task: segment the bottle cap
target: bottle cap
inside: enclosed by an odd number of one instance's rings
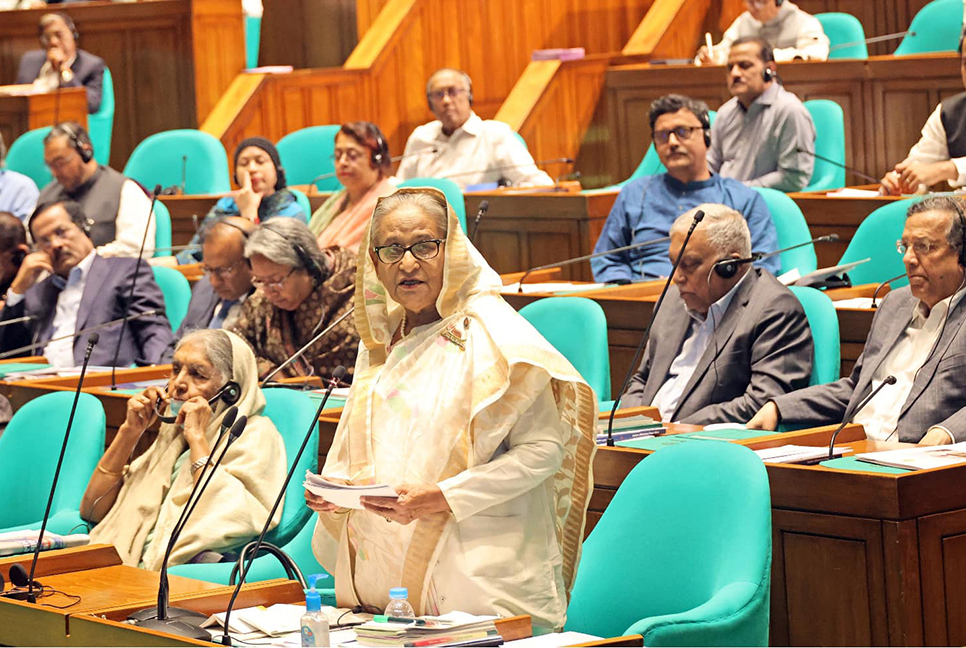
[[[404,587],[394,587],[396,588],[391,588],[389,593],[391,599],[408,599],[408,589]]]
[[[316,589],[316,584],[318,580],[328,578],[328,574],[311,574],[308,578],[310,589],[304,590],[306,595],[306,611],[310,612],[321,611],[321,596]]]

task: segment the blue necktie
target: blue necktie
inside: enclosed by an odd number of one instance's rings
[[[215,314],[209,323],[208,328],[213,329],[221,329],[232,306],[236,304],[239,300],[221,300],[215,311]]]

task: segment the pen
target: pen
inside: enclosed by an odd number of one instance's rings
[[[713,57],[713,44],[711,34],[707,31],[705,35],[706,44],[708,52],[709,57]]]
[[[377,615],[373,617],[373,622],[385,623],[390,622],[412,624],[419,626],[423,626],[428,623],[423,619],[398,617],[383,615]]]

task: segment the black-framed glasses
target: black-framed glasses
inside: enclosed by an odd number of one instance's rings
[[[694,132],[704,130],[702,126],[680,126],[675,128],[667,130],[658,130],[653,132],[653,138],[656,143],[665,144],[669,141],[669,137],[673,133],[678,140],[688,140]]]
[[[439,254],[440,244],[444,241],[441,239],[429,239],[417,242],[409,246],[403,246],[398,244],[394,244],[372,247],[373,251],[381,262],[388,265],[395,264],[402,260],[407,252],[411,252],[414,257],[419,260],[429,260],[434,258]]]
[[[252,284],[257,288],[261,288],[263,291],[268,289],[276,291],[281,291],[284,283],[293,273],[297,269],[293,267],[281,279],[270,281],[266,279],[252,277]]]
[[[215,276],[222,278],[232,275],[245,260],[240,260],[228,266],[216,268],[203,265],[201,269],[204,275],[209,276]]]

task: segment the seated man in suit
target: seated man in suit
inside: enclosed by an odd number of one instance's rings
[[[767,272],[731,259],[747,259],[751,252],[750,234],[744,218],[737,212],[723,205],[703,204],[677,218],[671,228],[670,258],[677,259],[696,210],[706,212],[687,245],[663,307],[656,318],[640,367],[623,399],[624,406],[653,405],[659,409],[662,420],[698,424],[744,421],[768,399],[808,385],[813,362],[813,341],[803,307],[792,293]]]
[[[77,49],[76,42],[79,36],[72,19],[65,13],[49,13],[42,16],[39,25],[42,50],[27,51],[21,58],[16,79],[17,84],[33,83],[35,87],[44,91],[53,91],[62,87],[84,87],[87,95],[88,113],[95,113],[101,105],[104,64],[102,59],[83,50]]]
[[[708,152],[708,166],[712,172],[744,182],[747,186],[768,187],[787,192],[800,190],[808,185],[813,171],[814,157],[802,151],[815,152],[816,131],[811,115],[796,95],[785,90],[779,80],[771,46],[761,38],[740,38],[732,45],[727,64],[727,86],[732,98],[721,107],[711,130],[711,146]]]
[[[594,249],[596,253],[667,236],[671,225],[679,215],[702,203],[723,204],[742,214],[747,221],[754,251],[769,252],[778,249],[777,233],[764,199],[754,190],[735,180],[710,173],[707,161],[710,123],[706,104],[681,95],[669,94],[651,103],[649,119],[656,152],[667,169],[666,173],[642,177],[626,183],[618,195]],[[671,271],[667,242],[594,258],[591,263],[595,280],[600,282],[625,283],[641,279],[665,276]],[[777,256],[761,261],[760,266],[777,274],[780,265]]]
[[[815,386],[771,399],[748,423],[748,428],[774,430],[781,423],[804,427],[839,423],[854,414],[853,422],[863,425],[868,439],[937,445],[966,440],[966,384],[963,380],[963,363],[966,356],[966,308],[962,299],[966,282],[964,241],[966,226],[961,200],[948,196],[933,196],[913,204],[908,211],[902,237],[897,244],[907,270],[910,285],[891,291],[878,307],[863,351],[850,376],[828,384]],[[864,408],[856,412],[857,405],[891,376],[897,381],[886,385]]]
[[[245,258],[244,249],[249,235],[257,226],[245,217],[227,216],[216,221],[205,229],[202,248],[204,277],[193,286],[188,311],[165,354],[163,362],[171,362],[176,345],[184,335],[194,329],[213,328],[229,328],[235,323],[246,298],[254,291],[250,262]]]
[[[131,315],[154,311],[158,313],[129,320],[124,327],[116,365],[122,367],[135,363],[142,365],[157,363],[172,337],[170,325],[164,313],[164,298],[147,263],[142,263],[130,304],[128,299],[137,261],[124,258],[106,258],[97,254],[89,233],[90,223],[77,203],[60,202],[39,205],[28,224],[30,233],[39,250],[26,256],[10,288],[0,320],[5,321],[27,316],[32,318],[29,322],[0,327],[0,350],[7,351],[32,344],[56,367],[69,367],[81,365],[90,334],[64,338],[79,331]],[[114,362],[115,348],[122,333],[122,323],[118,322],[99,329],[100,340],[91,357],[91,365],[109,366]]]
[[[153,218],[148,222],[151,200],[139,184],[111,168],[97,164],[89,134],[79,125],[72,122],[65,122],[54,127],[44,139],[44,159],[54,178],[40,193],[39,204],[68,201],[78,202],[87,216],[93,221],[91,236],[99,255],[137,257],[144,239],[144,259],[153,256],[156,225]],[[146,241],[144,237],[146,225],[148,229]]]

